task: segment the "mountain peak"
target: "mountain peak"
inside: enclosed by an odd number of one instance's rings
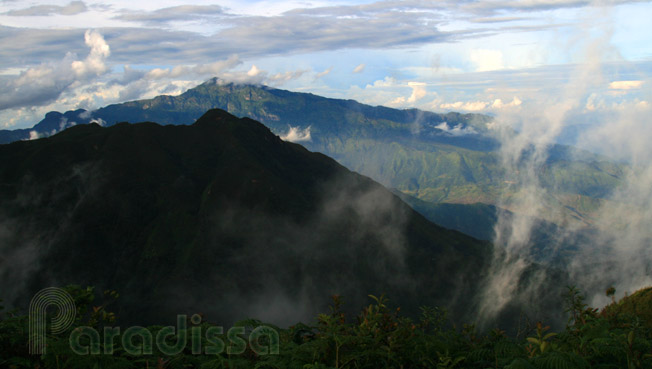
[[[253,142],[257,142],[262,145],[262,141],[269,142],[282,142],[282,140],[263,124],[248,118],[239,118],[221,109],[211,109],[199,118],[193,125],[197,127],[218,129],[222,132],[226,132],[238,140],[242,144],[249,144]]]
[[[210,109],[199,118],[198,118],[194,124],[199,126],[206,125],[213,125],[228,121],[239,120],[239,118],[233,115],[222,109],[216,108],[214,109]]]
[[[244,315],[259,315],[267,309],[268,297],[285,299],[283,312],[269,311],[260,318],[290,324],[308,309],[326,304],[331,293],[343,294],[352,306],[364,304],[367,293],[388,293],[398,299],[406,310],[416,312],[421,304],[441,305],[453,300],[442,290],[474,290],[489,245],[429,223],[379,184],[348,170],[331,159],[276,137],[262,124],[248,118],[238,118],[220,109],[211,109],[191,126],[161,126],[153,123],[119,124],[104,128],[93,125],[72,128],[47,139],[0,146],[0,184],[0,214],[12,214],[16,232],[6,237],[7,248],[21,247],[26,229],[39,229],[38,252],[32,256],[38,266],[21,287],[38,286],[55,281],[61,285],[83,282],[103,289],[119,288],[124,302],[117,313],[127,319],[155,319],[161,321],[180,312],[202,311],[220,321],[231,321]],[[431,273],[463,262],[465,266],[453,272]],[[476,281],[468,285],[462,279]],[[239,306],[232,311],[227,306]]]

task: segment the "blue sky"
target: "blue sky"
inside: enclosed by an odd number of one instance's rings
[[[572,101],[565,113],[579,123],[624,110],[649,111],[652,100],[652,21],[652,3],[648,1],[605,0],[437,1],[160,1],[152,2],[116,1],[28,1],[0,0],[0,129],[26,128],[39,121],[48,110],[95,109],[107,104],[165,94],[177,94],[213,76],[236,82],[260,83],[281,88],[400,108],[414,107],[434,111],[477,112],[509,116],[510,112],[557,103],[561,96]]]

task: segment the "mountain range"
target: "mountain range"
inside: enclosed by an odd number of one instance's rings
[[[30,130],[0,131],[0,143],[46,136],[70,126],[94,121],[108,126],[121,122],[155,121],[161,124],[193,124],[207,109],[220,108],[240,117],[249,117],[261,122],[284,139],[300,143],[310,150],[326,154],[350,169],[370,177],[384,185],[431,204],[484,204],[492,207],[509,206],[500,202],[501,198],[518,196],[518,176],[502,167],[499,151],[500,143],[489,128],[493,118],[484,115],[451,113],[441,114],[413,109],[402,110],[364,105],[352,100],[333,99],[261,86],[227,83],[218,79],[212,79],[177,96],[163,96],[111,105],[92,111],[77,110],[64,113],[52,112]],[[549,147],[548,160],[538,173],[539,181],[544,189],[545,211],[536,215],[548,222],[560,225],[592,226],[594,212],[607,201],[611,191],[619,185],[627,169],[625,165],[611,161],[601,156],[560,145]],[[528,215],[529,208],[507,207],[508,211]],[[461,224],[451,224],[451,228],[464,231],[469,228]],[[450,208],[438,207],[442,212]],[[484,217],[476,222],[486,222]],[[440,218],[447,215],[440,212]]]
[[[77,125],[50,137],[0,145],[0,242],[2,254],[0,282],[4,300],[16,304],[25,303],[42,286],[74,284],[94,285],[99,289],[115,289],[121,294],[118,315],[128,322],[146,323],[172,321],[177,314],[201,312],[214,321],[227,322],[251,316],[283,325],[309,319],[327,305],[331,294],[338,294],[355,311],[368,300],[367,294],[386,294],[415,316],[420,305],[448,306],[455,317],[472,318],[477,308],[477,294],[492,251],[491,244],[432,224],[389,191],[367,177],[354,173],[322,154],[310,152],[298,144],[283,141],[263,125],[248,118],[238,118],[220,110],[211,110],[191,125],[163,126],[153,123],[117,124],[107,128],[95,124]]]

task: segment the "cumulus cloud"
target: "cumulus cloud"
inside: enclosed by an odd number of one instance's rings
[[[514,107],[519,106],[523,103],[522,102],[518,97],[514,97],[511,102],[507,103],[503,103],[502,99],[495,99],[491,105],[492,108],[498,109]]]
[[[403,105],[406,103],[413,104],[423,98],[427,95],[426,83],[410,81],[406,85],[411,88],[412,92],[410,96],[406,99],[405,97],[399,97],[390,102],[390,105]],[[379,83],[383,83],[382,81]]]
[[[475,134],[478,132],[474,128],[470,126],[464,127],[459,124],[452,127],[446,122],[442,122],[434,127],[454,136],[460,136],[470,134]]]
[[[98,83],[88,88],[84,91],[77,91],[77,93],[95,100],[95,104],[87,104],[97,106],[101,102],[108,103],[154,97],[161,94],[177,95],[196,85],[207,78],[216,77],[222,82],[279,85],[301,77],[307,71],[303,70],[289,71],[272,74],[253,65],[247,70],[233,70],[243,63],[236,54],[225,59],[204,64],[190,65],[179,65],[167,68],[155,68],[150,70],[136,69],[129,66],[125,66],[121,77],[111,79],[108,83]]]
[[[606,96],[597,93],[593,93],[586,99],[586,103],[584,107],[588,112],[599,112],[608,114],[616,112],[630,111],[643,111],[649,109],[650,105],[648,101],[639,98],[614,100],[610,99]],[[622,96],[622,93],[617,93],[616,96]]]
[[[66,15],[74,15],[82,13],[88,10],[85,3],[82,1],[71,1],[67,6],[49,5],[38,5],[23,9],[8,11],[10,12],[3,13],[10,16],[47,16],[55,14]]]
[[[480,111],[486,109],[489,104],[486,102],[479,101],[467,102],[458,101],[453,103],[443,103],[439,105],[439,108],[447,110],[455,110],[476,111]]]
[[[364,64],[360,64],[353,69],[353,73],[362,73],[364,70],[366,65],[363,63]]]
[[[280,137],[283,141],[298,142],[302,142],[311,141],[311,127],[309,126],[303,129],[300,127],[294,127],[290,126],[288,132]]]
[[[520,106],[523,102],[517,97],[513,97],[512,100],[506,103],[500,98],[488,101],[460,101],[449,103],[440,103],[436,100],[434,106],[437,108],[452,111],[469,111],[473,112],[488,111],[495,111],[505,109],[514,108]]]
[[[105,62],[110,53],[110,49],[101,34],[95,31],[86,31],[85,36],[86,45],[91,49],[87,57],[83,60],[75,60],[75,55],[67,54],[61,62],[49,64],[45,64],[27,69],[15,77],[5,77],[4,82],[0,88],[0,110],[14,108],[44,105],[55,100],[74,83],[88,82],[105,73],[107,69]]]
[[[616,81],[612,82],[609,84],[609,88],[615,90],[623,90],[638,89],[642,87],[643,83],[643,81],[637,80],[635,81]]]
[[[443,14],[454,9],[461,10],[454,18],[469,21],[485,18],[503,22],[515,21],[491,10],[510,5],[501,1],[483,5],[483,10],[466,6],[476,1],[464,2],[445,1],[434,3],[408,0],[400,2],[389,1],[358,5],[319,6],[277,13],[274,17],[227,14],[227,10],[218,6],[200,6],[186,5],[147,11],[117,10],[101,32],[111,43],[111,62],[117,65],[129,65],[99,89],[116,98],[138,98],[155,92],[178,91],[182,83],[197,82],[207,76],[217,76],[237,82],[281,84],[301,78],[307,71],[283,71],[253,76],[229,70],[235,66],[222,67],[218,64],[211,66],[208,60],[225,60],[236,54],[239,60],[256,61],[257,67],[264,68],[256,58],[263,56],[297,54],[323,50],[408,48],[491,35],[508,28],[498,24],[494,29],[463,26],[457,30],[441,31],[440,26],[446,24]],[[505,58],[494,51],[480,48],[471,67],[481,72],[471,73],[448,73],[445,79],[433,79],[432,69],[443,71],[445,67],[424,66],[426,72],[416,74],[404,68],[392,78],[406,78],[390,86],[359,89],[352,87],[346,98],[357,98],[373,104],[442,109],[440,100],[435,104],[424,103],[432,92],[420,97],[425,87],[410,86],[411,92],[405,87],[409,80],[427,81],[430,89],[454,91],[463,89],[480,90],[498,82],[535,90],[565,71],[562,66],[532,69],[507,75]],[[6,39],[21,39],[20,45],[13,43],[0,48],[0,68],[6,69],[21,65],[23,69],[36,61],[61,59],[61,49],[74,51],[69,61],[74,61],[74,54],[83,55],[87,51],[79,40],[84,31],[73,28],[60,29],[54,28],[42,29],[0,26],[0,37]],[[506,94],[452,96],[446,109],[477,111],[483,103],[485,112],[510,107],[509,99],[518,92]],[[172,66],[153,70],[147,75],[139,66]],[[316,71],[311,75],[317,79],[331,73],[332,67],[322,72]],[[617,78],[634,81],[638,78],[623,74]],[[92,106],[89,98],[78,106]],[[207,17],[220,18],[218,22],[207,22]],[[364,63],[352,70],[364,72]],[[650,99],[640,99],[639,105],[644,106]],[[162,83],[142,82],[144,78]],[[0,76],[3,84],[11,79]],[[578,2],[579,6],[592,6],[588,3]],[[124,27],[124,22],[131,22],[131,27]],[[611,89],[613,93],[629,91]],[[114,82],[125,88],[113,87]],[[55,91],[50,88],[41,91]]]
[[[251,77],[255,77],[261,74],[261,71],[255,66],[257,65],[252,65],[252,66],[248,72],[247,71],[247,75]]]
[[[91,48],[89,55],[84,61],[73,61],[70,66],[78,78],[83,78],[90,75],[102,75],[106,70],[105,60],[110,54],[110,50],[109,46],[105,41],[102,35],[97,32],[87,31],[85,34],[85,44]]]
[[[215,5],[184,5],[148,11],[118,10],[117,17],[100,19],[103,32],[114,46],[116,62],[133,64],[169,64],[198,63],[207,58],[224,58],[237,53],[240,57],[279,55],[327,50],[404,48],[439,43],[453,42],[496,34],[503,30],[527,31],[532,29],[507,28],[501,25],[492,28],[464,27],[443,31],[439,28],[450,24],[449,14],[456,13],[455,18],[463,21],[478,18],[476,13],[492,12],[504,8],[520,8],[535,11],[541,7],[568,7],[567,1],[551,1],[547,3],[494,1],[490,2],[467,1],[463,2],[441,1],[434,3],[414,0],[400,2],[384,1],[360,5],[320,6],[289,11],[272,16],[230,15],[222,7]],[[20,36],[29,46],[14,47],[9,45],[10,53],[0,51],[0,67],[11,60],[16,63],[24,63],[22,56],[34,57],[35,53],[51,58],[63,48],[70,50],[70,37],[79,31],[72,29],[37,29],[15,24],[16,29],[7,30],[0,27],[0,32]],[[496,68],[497,60],[486,62],[478,69]],[[146,24],[147,28],[125,27],[124,22]],[[576,1],[573,6],[592,6],[589,1]],[[80,7],[83,2],[71,2],[66,8]],[[169,22],[175,22],[174,27],[169,27]],[[165,39],[165,48],[159,42]],[[217,17],[220,21],[210,22]]]
[[[412,93],[408,99],[407,98],[407,102],[412,103],[413,103],[423,98],[427,93],[426,89],[426,85],[425,83],[417,82],[408,82],[408,86],[412,88]]]
[[[382,79],[377,80],[362,87],[353,84],[346,95],[340,97],[345,98],[354,99],[360,102],[371,105],[398,106],[396,107],[406,106],[407,96],[400,96],[405,94],[405,89],[407,82],[400,81],[392,76],[387,76]]]

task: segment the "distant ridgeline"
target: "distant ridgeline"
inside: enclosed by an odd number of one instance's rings
[[[209,109],[219,108],[239,117],[249,117],[261,122],[285,140],[298,142],[310,150],[326,154],[350,169],[370,177],[388,187],[430,204],[477,204],[483,208],[479,212],[457,209],[477,218],[466,223],[486,224],[495,213],[499,198],[515,194],[517,178],[503,169],[497,149],[499,145],[486,126],[492,118],[484,115],[451,113],[440,114],[413,109],[402,110],[364,105],[352,100],[341,100],[259,86],[234,84],[212,79],[178,96],[159,96],[155,98],[111,105],[91,112],[80,110],[63,114],[52,112],[32,129],[0,132],[0,143],[46,136],[72,125],[93,122],[108,126],[125,121],[130,122],[153,121],[162,124],[191,124]],[[624,167],[599,156],[564,146],[551,146],[548,161],[540,173],[540,182],[546,190],[546,207],[553,210],[537,215],[544,221],[559,225],[592,225],[594,213],[623,178]],[[485,239],[491,239],[491,230],[471,228],[463,223],[449,221],[445,226]],[[424,214],[434,221],[449,219],[449,207],[431,207]],[[512,212],[527,213],[528,209],[509,208]]]

